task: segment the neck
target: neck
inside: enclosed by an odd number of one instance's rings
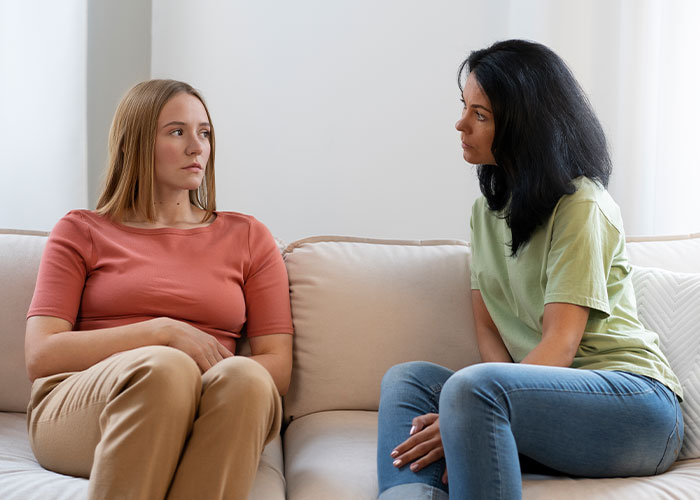
[[[155,222],[164,225],[195,224],[201,222],[202,215],[201,210],[195,207],[190,203],[188,190],[166,191],[162,190],[155,193],[154,200]]]
[[[155,221],[158,225],[173,226],[184,224],[196,224],[202,221],[202,210],[194,206],[188,200],[175,202],[156,201],[154,206],[155,214]]]
[[[176,196],[156,196],[154,202],[155,221],[146,221],[134,213],[123,222],[129,225],[136,227],[154,228],[165,227],[186,228],[207,225],[210,221],[201,222],[204,215],[203,210],[191,204],[189,200],[189,193],[185,191]]]

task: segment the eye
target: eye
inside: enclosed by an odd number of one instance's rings
[[[476,116],[478,121],[485,121],[486,117],[484,115],[477,111],[475,111]]]
[[[202,130],[201,133],[202,136],[206,138],[209,138],[211,134],[209,130]]]
[[[172,131],[171,130],[170,135],[181,136],[183,135],[183,130],[181,129],[176,129]]]
[[[466,103],[463,97],[459,97],[461,98],[459,99],[462,104],[465,109],[466,107]]]

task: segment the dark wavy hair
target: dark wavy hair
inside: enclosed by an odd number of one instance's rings
[[[492,151],[497,165],[478,165],[477,172],[481,189],[490,210],[501,212],[512,233],[511,248],[513,257],[530,238],[539,225],[545,222],[562,196],[574,192],[573,179],[584,176],[597,181],[607,187],[612,168],[604,132],[588,99],[565,62],[551,50],[543,45],[525,40],[505,40],[481,50],[473,51],[461,65],[458,74],[458,86],[463,91],[463,81],[472,73],[490,101],[495,123],[495,130]]]

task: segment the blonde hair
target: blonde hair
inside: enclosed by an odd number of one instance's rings
[[[215,179],[214,175],[215,143],[214,129],[207,106],[200,94],[187,83],[173,80],[148,80],[132,87],[122,99],[116,110],[109,133],[107,172],[103,189],[97,203],[97,212],[120,222],[129,214],[140,216],[149,221],[155,221],[154,199],[155,141],[158,118],[162,109],[168,100],[180,93],[187,93],[197,98],[203,105],[211,127],[209,137],[211,149],[203,180],[198,189],[189,191],[190,203],[205,211],[202,221],[209,219],[216,208],[215,199]]]

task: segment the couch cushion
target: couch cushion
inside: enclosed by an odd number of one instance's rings
[[[695,459],[676,462],[668,471],[660,475],[645,477],[615,478],[605,478],[595,479],[523,475],[523,500],[634,500],[678,500],[682,499],[693,500],[697,498],[700,490],[700,460]]]
[[[700,273],[700,233],[696,234],[673,236],[639,237],[627,237],[627,244],[628,256],[631,264],[639,266],[660,268],[678,272]]]
[[[377,412],[357,411],[329,411],[310,415],[294,420],[289,426],[284,436],[285,466],[288,500],[375,500],[378,489],[376,473]],[[585,500],[692,499],[694,492],[700,491],[700,460],[686,460],[674,464],[669,471],[659,476],[636,478],[586,479],[525,474],[523,478],[523,499],[528,500]]]
[[[26,429],[26,415],[22,413],[0,413],[0,499],[5,500],[79,500],[87,498],[87,480],[58,474],[42,468],[36,461],[31,450]],[[285,481],[283,475],[282,440],[279,436],[264,449],[253,488],[247,500],[285,500]]]
[[[457,241],[392,241],[349,238],[318,237],[299,241],[289,246],[284,254],[289,276],[293,319],[295,330],[294,363],[291,385],[285,400],[285,416],[296,418],[316,411],[352,409],[374,410],[378,408],[380,380],[387,369],[397,363],[412,360],[428,360],[456,370],[479,360],[473,327],[467,243]]]
[[[23,231],[0,230],[0,276],[2,276],[2,287],[0,287],[0,381],[0,411],[25,411],[28,403],[31,387],[26,371],[24,360],[24,337],[26,317],[33,293],[41,255],[47,240],[47,233]]]
[[[291,422],[284,435],[285,475],[287,482],[287,500],[349,500],[376,499],[378,490],[376,468],[377,422],[377,411],[327,411],[304,416]]]
[[[700,458],[700,274],[677,273],[659,269],[635,267],[632,277],[636,294],[640,319],[647,328],[659,334],[661,347],[674,371],[680,380],[684,393],[684,401],[681,406],[684,415],[685,433],[680,459]]]
[[[0,497],[4,500],[78,500],[87,498],[87,480],[63,475],[43,469],[36,461],[29,445],[26,427],[26,415],[22,413],[0,413]]]

